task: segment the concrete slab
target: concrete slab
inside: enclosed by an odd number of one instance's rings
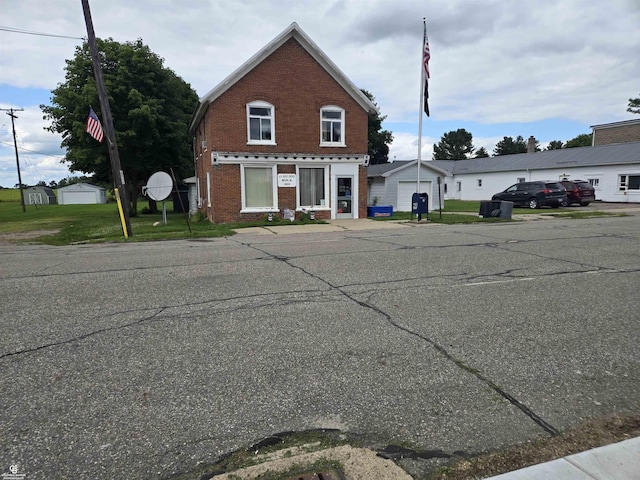
[[[554,461],[529,467],[505,474],[493,477],[487,480],[569,480],[593,480],[593,477],[587,474],[568,462],[564,459],[559,459]]]
[[[640,437],[628,440],[566,457],[566,461],[583,471],[588,473],[593,479],[612,480],[626,480],[640,477]]]
[[[638,473],[640,469],[640,437],[601,447],[552,461],[492,477],[488,480],[599,480],[627,480],[635,478],[639,478]]]

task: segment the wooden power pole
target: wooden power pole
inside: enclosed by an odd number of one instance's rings
[[[132,235],[129,211],[129,204],[125,184],[124,174],[122,170],[117,146],[114,125],[109,102],[100,64],[95,34],[92,21],[88,0],[81,0],[82,4],[88,36],[88,42],[90,50],[101,108],[102,115],[106,134],[113,178],[116,191],[116,197],[122,206],[123,226],[125,238]]]
[[[17,169],[18,175],[20,196],[21,202],[21,206],[23,213],[26,212],[25,205],[23,188],[22,184],[20,167],[18,150],[15,130],[15,126],[14,119],[17,118],[14,112],[19,111],[23,111],[23,108],[18,109],[10,108],[8,109],[0,109],[0,111],[7,111],[7,115],[11,116],[14,145],[16,158]]]

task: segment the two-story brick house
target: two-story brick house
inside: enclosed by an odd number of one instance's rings
[[[212,222],[221,223],[262,219],[270,212],[281,215],[284,209],[295,211],[297,216],[306,211],[313,211],[317,219],[366,217],[367,193],[367,179],[365,166],[368,162],[368,115],[377,111],[375,105],[359,90],[294,22],[276,38],[200,99],[190,127],[194,137],[198,207]]]

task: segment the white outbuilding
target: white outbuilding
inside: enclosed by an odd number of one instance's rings
[[[81,204],[103,204],[107,203],[106,192],[105,188],[86,183],[78,183],[62,187],[57,189],[58,199],[58,204],[62,205]]]

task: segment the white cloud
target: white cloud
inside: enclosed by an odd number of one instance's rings
[[[422,0],[337,0],[329,2],[286,0],[264,0],[183,2],[174,0],[91,2],[96,36],[124,42],[141,38],[174,71],[193,86],[201,97],[295,20],[315,42],[355,84],[372,92],[388,122],[410,126],[417,123],[422,32],[422,18],[426,16],[431,50],[430,104],[433,122],[472,122],[477,125],[567,120],[587,126],[630,118],[626,112],[627,98],[639,95],[640,5],[637,0],[610,0],[602,3],[589,0],[540,0],[532,3],[515,0],[436,0],[426,3]],[[64,80],[64,60],[71,58],[80,40],[42,37],[0,31],[0,84],[13,86],[51,89]],[[86,37],[86,31],[80,2],[44,2],[37,0],[3,0],[2,26],[61,35]],[[410,130],[394,133],[396,140],[391,150],[399,157],[410,156]],[[0,108],[19,100],[0,97]],[[35,129],[20,120],[25,135]]]

